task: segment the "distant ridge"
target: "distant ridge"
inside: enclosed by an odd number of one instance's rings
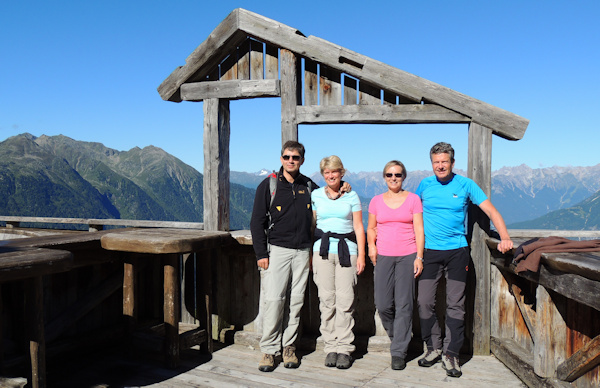
[[[0,142],[0,213],[5,215],[85,218],[113,218],[173,221],[203,222],[203,181],[202,174],[158,147],[149,146],[142,149],[135,147],[128,151],[119,151],[105,147],[101,143],[77,141],[62,135],[36,137],[29,134],[22,134]],[[253,199],[253,190],[234,184],[231,188],[231,200],[230,225],[232,229],[244,229],[248,227]]]

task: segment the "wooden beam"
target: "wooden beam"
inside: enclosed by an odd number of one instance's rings
[[[496,135],[512,140],[518,140],[522,138],[528,125],[529,120],[507,111],[417,76],[375,60],[314,36],[304,37],[298,30],[244,9],[237,9],[238,21],[238,28],[250,36],[300,54],[305,57],[348,74],[366,82],[414,101],[422,101],[434,103],[467,115],[477,122],[493,130]]]
[[[281,95],[280,88],[280,80],[225,80],[223,81],[213,81],[190,83],[183,84],[181,87],[181,99],[185,101],[200,101],[211,98],[224,99],[241,99],[265,97],[278,97]]]
[[[410,105],[382,105],[377,105],[302,106],[296,107],[296,116],[298,124],[345,124],[354,123],[377,124],[403,124],[426,123],[469,123],[470,119],[467,117],[437,105],[424,105],[420,104]]]
[[[204,156],[204,187],[203,193],[204,213],[204,229],[208,231],[229,230],[229,217],[230,211],[229,204],[230,184],[229,153],[230,131],[230,119],[229,100],[223,99],[208,99],[203,102],[204,116],[204,134],[203,138]]]
[[[296,117],[296,108],[300,99],[298,96],[299,90],[298,83],[298,62],[295,54],[288,50],[281,49],[280,56],[281,100],[281,119],[282,145],[289,140],[298,140],[298,125]]]
[[[510,289],[512,294],[514,297],[518,307],[524,320],[531,337],[535,339],[535,335],[537,327],[537,323],[536,314],[534,310],[524,302],[524,298],[521,294],[521,290],[516,284],[512,284]]]
[[[571,385],[553,378],[543,378],[535,374],[531,361],[532,355],[515,341],[511,339],[500,339],[492,336],[490,343],[493,354],[506,366],[510,369],[529,387],[546,387],[550,388],[567,387],[571,387]]]
[[[471,284],[466,287],[476,287],[475,292],[473,322],[473,353],[480,355],[488,355],[490,351],[490,337],[491,311],[490,292],[491,288],[490,281],[491,276],[490,269],[490,252],[486,244],[490,228],[490,220],[478,206],[471,205],[469,213],[469,224],[472,228],[471,249],[476,280],[476,285]],[[469,127],[468,154],[468,176],[476,182],[489,198],[491,191],[491,170],[492,130],[472,122]]]
[[[242,31],[238,31],[238,12],[234,11],[228,15],[194,51],[186,58],[184,66],[177,67],[161,84],[158,88],[158,92],[164,100],[180,102],[179,88],[185,82],[193,82],[202,80],[211,70],[219,64],[223,57],[215,54],[220,53],[227,47],[235,47],[247,39],[247,35]]]
[[[595,367],[600,363],[600,334],[592,340],[557,367],[557,377],[562,380],[572,382]]]
[[[566,315],[566,298],[562,295],[551,293],[542,286],[538,285],[536,292],[536,309],[538,317],[538,321],[545,323],[539,325],[534,337],[534,346],[533,350],[534,366],[534,370],[537,375],[543,377],[556,377],[557,366],[565,360],[567,355],[567,325],[564,318]]]

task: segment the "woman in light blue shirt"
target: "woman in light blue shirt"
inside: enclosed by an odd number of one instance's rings
[[[365,237],[360,199],[355,192],[341,193],[341,182],[345,170],[339,157],[333,155],[320,161],[320,170],[327,185],[312,192],[311,196],[314,216],[316,220],[315,241],[313,248],[313,257],[312,261],[314,280],[317,285],[320,303],[321,321],[320,330],[324,344],[324,350],[326,354],[325,366],[348,369],[352,363],[351,353],[355,350],[353,329],[354,325],[354,291],[357,281],[357,275],[363,272],[365,265]]]

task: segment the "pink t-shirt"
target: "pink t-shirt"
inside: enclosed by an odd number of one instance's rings
[[[383,194],[376,196],[370,201],[368,212],[376,216],[377,224],[377,238],[376,243],[378,254],[389,256],[404,256],[416,252],[416,248],[415,235],[413,227],[413,216],[414,214],[423,212],[421,201],[419,197],[413,193],[408,193],[407,198],[401,206],[395,209],[388,207],[383,200]]]

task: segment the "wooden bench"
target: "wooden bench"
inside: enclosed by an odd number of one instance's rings
[[[232,242],[231,235],[227,232],[212,232],[184,229],[155,229],[117,230],[102,236],[101,245],[105,250],[156,255],[161,255],[164,277],[163,287],[164,291],[164,301],[163,308],[166,358],[168,366],[174,368],[179,365],[180,349],[205,343],[208,351],[212,352],[211,337],[212,325],[210,312],[207,312],[206,328],[196,328],[190,331],[180,333],[179,329],[180,309],[180,276],[181,268],[179,256],[186,253],[221,247]],[[123,289],[123,314],[128,317],[132,326],[136,320],[135,311],[136,307],[135,282],[135,260],[125,259]]]
[[[0,246],[0,283],[10,281],[23,281],[25,286],[24,300],[26,316],[24,320],[28,339],[31,365],[31,373],[30,382],[32,387],[46,387],[46,374],[43,294],[43,276],[69,270],[73,264],[73,257],[70,252],[62,250],[35,248],[22,248],[7,246]]]

